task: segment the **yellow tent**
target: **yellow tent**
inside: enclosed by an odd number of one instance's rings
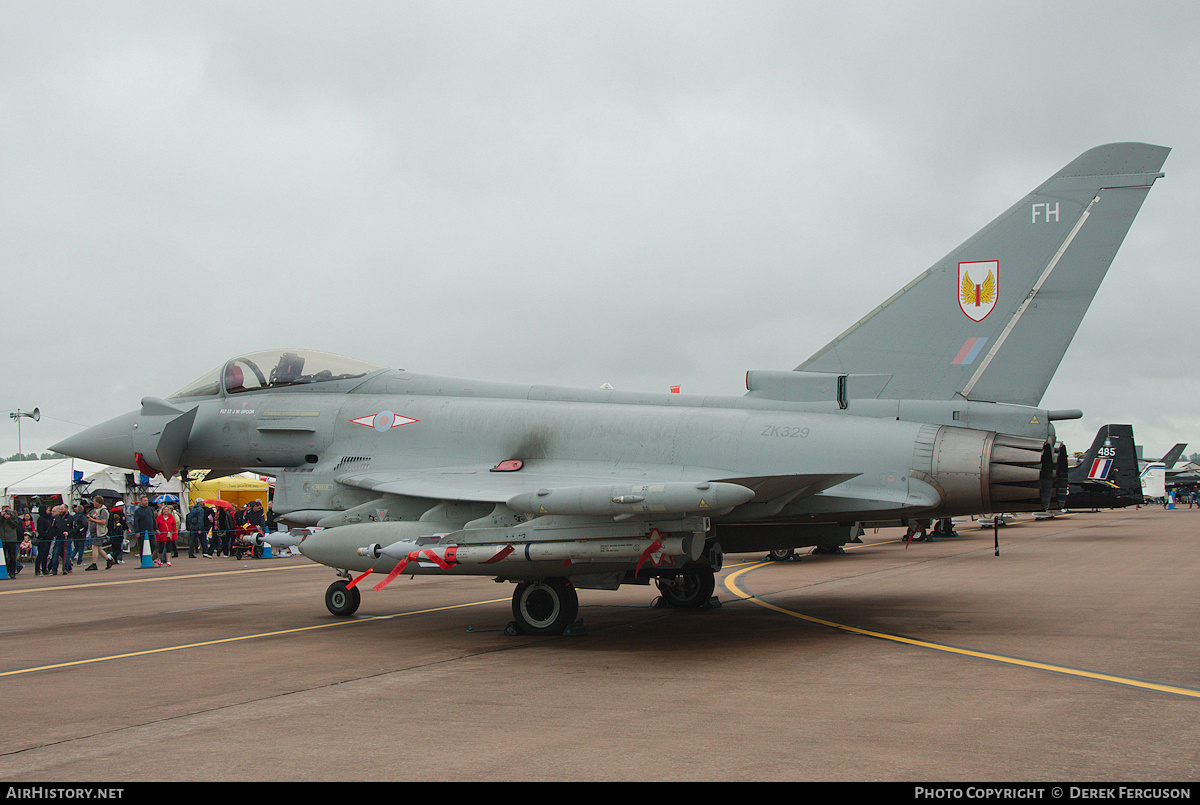
[[[251,473],[236,474],[211,480],[202,480],[190,481],[187,485],[190,500],[217,498],[225,500],[239,507],[255,499],[260,500],[265,508],[269,498],[270,483]],[[200,473],[189,473],[189,477],[199,477]]]

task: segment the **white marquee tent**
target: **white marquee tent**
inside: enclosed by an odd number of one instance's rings
[[[0,464],[0,502],[11,504],[16,496],[59,495],[66,501],[73,501],[89,495],[95,490],[110,489],[120,493],[125,501],[129,501],[132,495],[143,488],[130,486],[131,471],[124,468],[113,467],[77,459],[63,458],[25,461],[8,461]],[[182,490],[178,475],[167,482],[160,476],[151,481],[147,491],[152,497],[161,494],[180,495]],[[81,472],[81,481],[76,484],[74,472]],[[139,476],[132,472],[135,483]]]

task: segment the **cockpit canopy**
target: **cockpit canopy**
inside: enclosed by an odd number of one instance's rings
[[[240,393],[264,389],[317,383],[361,377],[384,367],[351,358],[312,350],[286,349],[262,351],[235,357],[172,395],[171,398],[185,398]]]

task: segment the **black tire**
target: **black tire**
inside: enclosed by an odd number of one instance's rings
[[[357,588],[348,588],[348,582],[344,580],[339,580],[330,585],[327,589],[325,596],[325,601],[327,608],[333,615],[344,617],[353,615],[359,607],[361,602],[361,594]]]
[[[578,612],[578,595],[573,585],[566,578],[551,578],[543,580],[519,583],[512,597],[512,610],[516,625],[525,635],[560,635],[576,620]]]
[[[712,596],[715,590],[715,573],[709,568],[684,571],[672,577],[667,577],[657,584],[664,600],[671,606],[679,608],[698,608],[704,606]]]
[[[794,548],[788,548],[784,549],[773,549],[769,551],[768,556],[771,561],[790,561],[794,556],[795,552]]]

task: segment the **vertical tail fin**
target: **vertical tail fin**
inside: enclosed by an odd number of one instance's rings
[[[1114,424],[1101,427],[1083,459],[1069,472],[1070,492],[1064,502],[1074,508],[1081,507],[1111,508],[1131,505],[1142,500],[1142,485],[1135,448],[1132,426]]]
[[[882,399],[948,400],[954,397],[1037,406],[1130,226],[1171,149],[1136,142],[1099,146],[1081,155],[802,364],[796,371],[877,376],[875,396]]]
[[[1178,443],[1160,460],[1166,470],[1174,467],[1186,447],[1186,443]]]

